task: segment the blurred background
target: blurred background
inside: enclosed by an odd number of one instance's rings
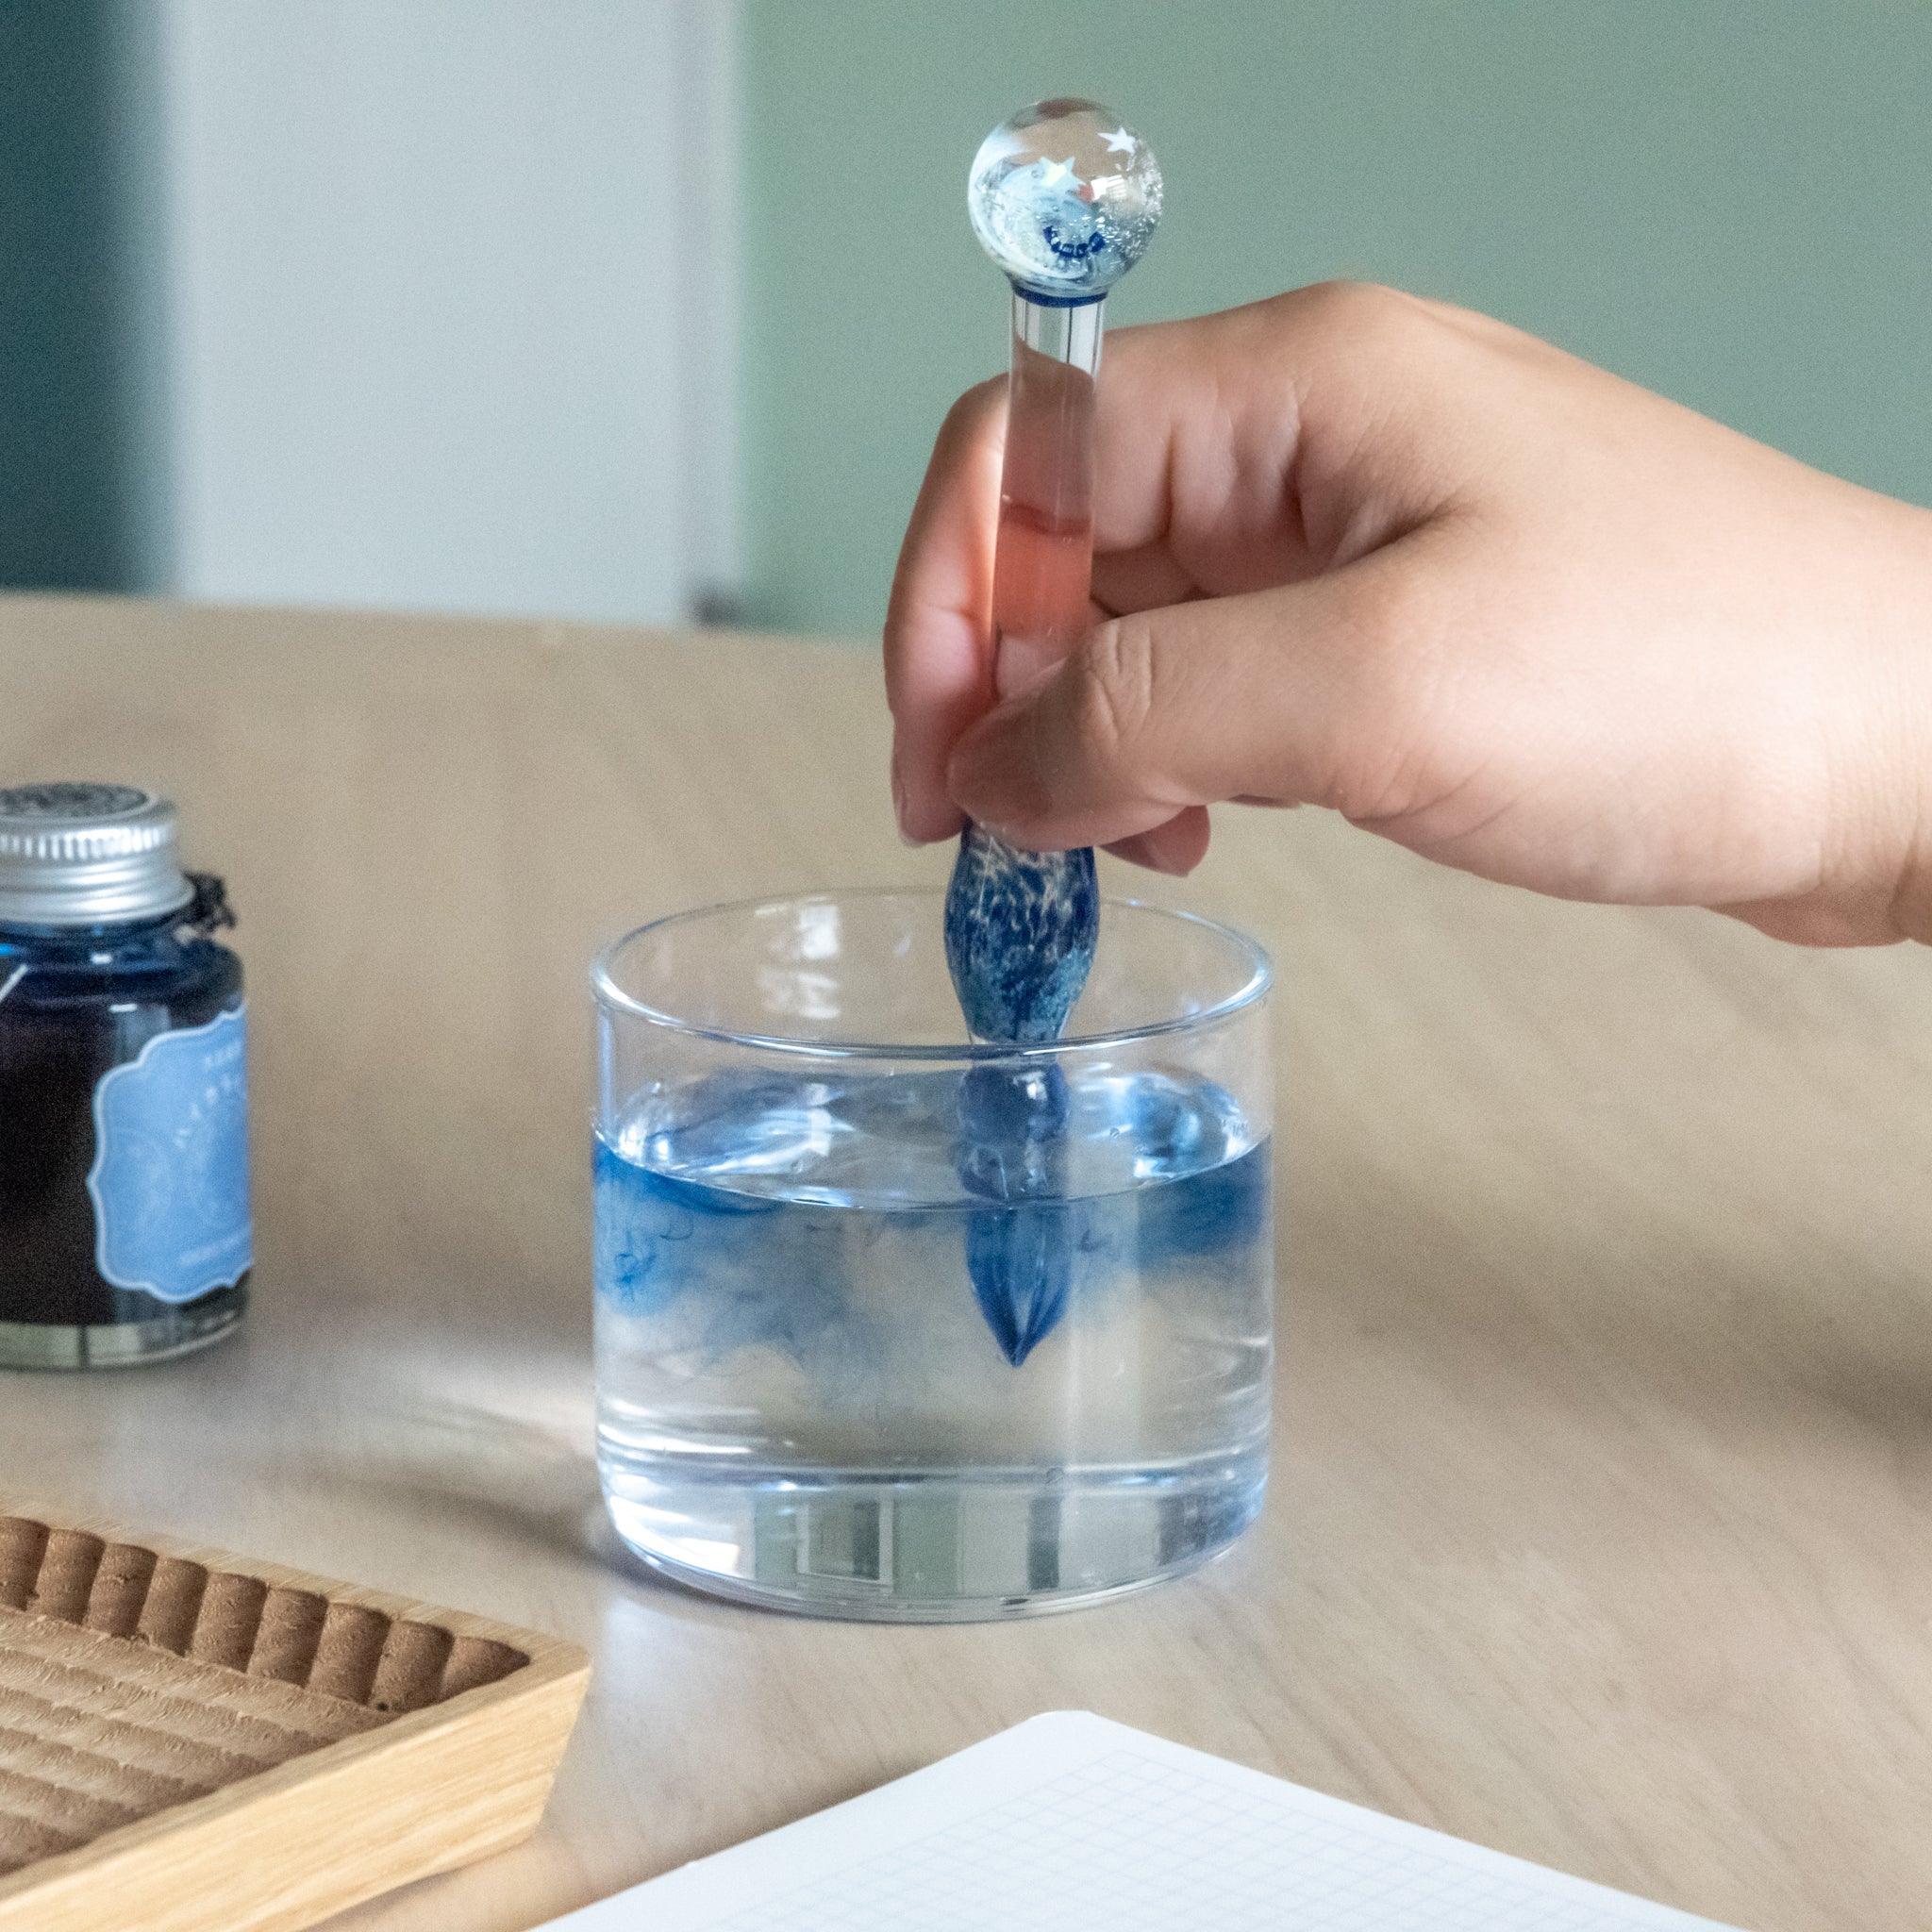
[[[677,622],[701,619],[860,637],[877,630],[897,538],[937,423],[958,390],[1004,364],[1007,306],[963,215],[965,169],[985,129],[1029,97],[1071,91],[1109,102],[1157,145],[1170,186],[1161,237],[1110,307],[1116,325],[1217,308],[1338,274],[1390,281],[1492,311],[1845,476],[1932,502],[1932,5],[1807,0],[0,0],[0,586],[151,591],[210,599]]]

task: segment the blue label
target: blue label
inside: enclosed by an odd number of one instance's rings
[[[247,1128],[245,1008],[238,1005],[204,1026],[165,1031],[148,1041],[136,1060],[109,1070],[94,1090],[96,1156],[87,1183],[94,1204],[97,1231],[96,1260],[101,1276],[118,1288],[144,1291],[169,1303],[182,1303],[238,1281],[253,1260]]]

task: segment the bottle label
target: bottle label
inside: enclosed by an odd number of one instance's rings
[[[108,1283],[178,1304],[237,1282],[253,1262],[247,1126],[245,1007],[238,1005],[203,1026],[167,1030],[148,1041],[135,1060],[111,1069],[96,1085],[93,1103],[97,1152],[87,1182],[96,1213],[96,1267]]]

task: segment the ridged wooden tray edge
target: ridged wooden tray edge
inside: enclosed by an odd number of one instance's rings
[[[22,1519],[204,1567],[209,1572],[364,1607],[399,1625],[426,1625],[518,1651],[525,1660],[501,1675],[197,1797],[0,1877],[0,1932],[294,1932],[381,1892],[503,1849],[527,1836],[539,1821],[588,1684],[591,1659],[579,1647],[531,1630],[280,1565],[0,1496],[0,1520]]]

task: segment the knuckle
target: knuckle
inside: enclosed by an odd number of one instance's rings
[[[1427,312],[1423,302],[1405,292],[1378,283],[1350,280],[1329,280],[1296,291],[1281,299],[1294,306],[1299,321],[1315,332],[1357,351],[1366,348],[1404,349],[1412,343],[1418,326],[1425,321]]]

